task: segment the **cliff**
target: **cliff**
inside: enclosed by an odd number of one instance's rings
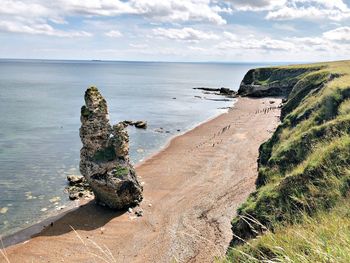
[[[252,69],[247,72],[242,81],[237,95],[244,96],[256,97],[277,96],[288,96],[297,82],[310,72],[314,71],[319,70],[319,66],[313,67],[296,67],[286,68],[280,67],[262,68]]]
[[[282,107],[281,123],[270,139],[259,148],[257,189],[237,211],[238,216],[232,221],[233,239],[232,244],[236,248],[229,250],[227,260],[234,262],[259,262],[265,260],[271,262],[283,262],[289,258],[291,262],[347,262],[350,249],[350,217],[349,212],[350,178],[350,61],[250,70],[243,79],[239,92],[240,95],[257,97],[264,96],[285,96],[286,100]],[[343,228],[333,227],[335,217],[341,219]],[[249,245],[240,245],[244,241],[251,240]],[[343,237],[338,239],[333,236]]]

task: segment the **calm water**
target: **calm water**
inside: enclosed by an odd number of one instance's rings
[[[108,102],[112,124],[127,119],[148,121],[149,129],[143,130],[129,129],[131,144],[131,158],[135,164],[161,147],[174,135],[189,129],[201,122],[222,112],[220,108],[232,105],[232,101],[228,102],[205,100],[193,97],[197,95],[204,96],[201,91],[192,89],[196,87],[226,87],[237,90],[241,79],[248,69],[263,65],[246,64],[170,63],[116,62],[28,61],[0,61],[0,235],[6,235],[28,226],[50,214],[62,205],[66,205],[70,202],[63,190],[66,185],[66,176],[70,174],[78,174],[79,152],[81,145],[78,131],[80,124],[80,108],[83,104],[83,95],[86,88],[91,85],[97,86]],[[154,130],[161,127],[171,132],[166,134],[156,133]]]

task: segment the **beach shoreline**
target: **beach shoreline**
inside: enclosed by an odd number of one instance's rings
[[[136,169],[141,166],[149,160],[155,157],[159,154],[167,149],[170,145],[172,141],[181,136],[183,136],[200,126],[204,125],[209,122],[219,117],[224,114],[227,114],[229,110],[230,110],[234,107],[236,102],[237,102],[237,98],[233,98],[232,103],[232,104],[229,109],[228,109],[223,112],[218,113],[204,120],[197,123],[191,127],[179,133],[172,136],[158,149],[154,152],[150,154],[143,159],[134,164],[135,169]]]
[[[95,206],[92,201],[79,207],[60,214],[55,220],[33,238],[21,244],[11,246],[6,249],[10,259],[21,260],[37,259],[38,252],[34,252],[40,247],[40,243],[50,240],[50,246],[62,245],[61,250],[69,249],[60,242],[68,237],[69,243],[73,242],[74,246],[79,246],[78,240],[72,241],[74,233],[67,228],[68,222],[73,222],[73,227],[78,233],[82,232],[100,238],[101,228],[111,228],[110,232],[120,232],[126,241],[124,246],[109,248],[115,251],[122,251],[126,254],[131,254],[130,250],[133,246],[127,248],[127,243],[135,245],[134,237],[136,229],[142,232],[149,232],[142,234],[142,243],[147,244],[159,241],[160,233],[165,230],[157,227],[151,214],[166,228],[179,218],[174,218],[168,222],[169,218],[160,207],[176,205],[184,198],[189,198],[189,203],[174,209],[186,210],[191,203],[196,207],[199,201],[191,192],[186,191],[179,196],[177,192],[188,186],[184,185],[177,189],[185,181],[190,180],[187,173],[194,173],[211,160],[211,154],[224,157],[229,161],[229,154],[240,154],[238,149],[225,149],[229,152],[223,152],[222,141],[232,135],[238,143],[242,139],[246,144],[247,135],[255,131],[249,131],[245,125],[252,121],[250,117],[260,120],[261,131],[251,144],[255,152],[248,152],[250,159],[241,161],[249,162],[249,165],[243,163],[243,168],[249,170],[246,180],[241,179],[233,183],[231,188],[240,185],[240,195],[234,197],[236,203],[225,202],[230,208],[225,207],[226,214],[224,221],[232,218],[236,208],[254,188],[254,183],[256,175],[256,162],[258,147],[263,141],[267,139],[278,123],[279,109],[276,107],[281,100],[272,98],[258,99],[239,98],[234,107],[226,113],[221,114],[204,122],[180,135],[171,138],[167,144],[157,152],[136,165],[138,174],[145,183],[145,198],[141,206],[146,214],[141,218],[135,218],[125,211],[119,212],[107,211],[103,208]],[[155,253],[166,255],[167,260],[176,257],[187,259],[195,251],[188,251],[180,255],[176,255],[175,248],[171,241],[172,237],[166,237],[167,241],[162,245],[163,251]],[[190,182],[194,191],[198,187],[206,191],[198,193],[201,198],[206,199],[208,180],[212,182],[213,178],[203,178],[199,176],[199,181]],[[91,215],[98,213],[102,219],[97,221],[94,227],[85,227],[85,222],[73,221],[86,214]],[[151,262],[156,254],[146,253],[139,256],[138,261],[142,258],[147,262]],[[57,254],[43,251],[43,259],[57,259]],[[226,244],[231,233],[227,233],[228,225],[220,242]],[[190,156],[194,154],[204,155],[192,162],[185,155]],[[180,237],[176,242],[181,247],[186,240]],[[122,227],[134,225],[138,225],[128,232]],[[259,111],[267,108],[274,108],[263,114]],[[195,258],[206,260],[202,258],[202,254],[198,253]],[[226,180],[230,178],[230,173],[225,173]],[[237,119],[246,119],[241,123],[237,123]],[[85,260],[76,256],[75,261]],[[236,169],[233,164],[231,173]],[[179,165],[178,161],[182,161],[184,165]],[[212,171],[216,173],[221,169],[216,169]],[[167,176],[159,175],[167,172]],[[231,129],[232,123],[236,128]],[[142,229],[142,225],[149,226]],[[149,228],[157,230],[151,232]],[[228,120],[233,122],[228,125]],[[240,125],[244,132],[240,131]],[[196,222],[192,227],[196,228]],[[212,132],[218,130],[217,134]],[[210,235],[210,224],[208,233]],[[163,201],[169,204],[162,204]],[[222,247],[222,243],[217,246]],[[63,252],[62,257],[66,257]],[[105,245],[109,247],[110,243]],[[87,225],[91,224],[90,220]],[[176,201],[174,199],[181,198]]]
[[[2,243],[3,248],[6,248],[10,246],[25,242],[32,238],[34,236],[39,234],[45,227],[58,220],[62,217],[68,213],[73,211],[76,209],[92,200],[87,198],[88,199],[80,198],[82,199],[70,201],[61,211],[53,211],[51,214],[44,218],[35,222],[31,225],[8,235],[0,236]],[[141,166],[149,160],[155,157],[160,154],[167,149],[170,145],[172,141],[178,137],[182,136],[198,127],[207,123],[217,118],[221,115],[226,113],[229,111],[224,111],[226,112],[221,112],[198,123],[186,130],[178,134],[172,136],[157,150],[138,162],[134,165],[136,169]],[[229,108],[233,108],[238,99],[233,99],[233,105]]]

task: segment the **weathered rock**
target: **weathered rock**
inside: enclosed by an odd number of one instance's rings
[[[70,185],[66,187],[66,191],[68,192],[69,198],[70,200],[74,200],[82,198],[92,198],[93,196],[94,195],[90,186],[86,180],[83,176],[75,175],[70,175],[66,177]]]
[[[193,89],[198,90],[202,90],[204,94],[209,94],[222,95],[228,97],[233,98],[237,97],[237,92],[228,88],[220,87],[222,88],[213,88],[201,87],[193,88]],[[202,98],[199,96],[194,96],[197,98]]]
[[[237,96],[237,92],[232,90],[231,89],[222,87],[221,89],[220,87],[220,94],[223,95],[230,97],[235,97]]]
[[[138,209],[135,211],[135,215],[138,217],[142,217],[143,215],[143,210],[142,209]]]
[[[147,122],[143,121],[136,121],[134,124],[135,127],[138,128],[146,129],[147,127]]]
[[[139,128],[146,129],[147,127],[147,122],[145,121],[138,121],[124,120],[124,121],[120,123],[123,124],[125,127],[130,126],[136,126],[134,127]]]
[[[142,188],[137,179],[135,171],[129,161],[129,139],[124,123],[118,123],[112,127],[109,122],[107,103],[96,87],[90,87],[85,94],[85,105],[81,110],[81,120],[80,137],[83,144],[81,151],[80,172],[86,179],[95,195],[96,201],[101,204],[114,209],[120,209],[138,204],[142,199]]]
[[[83,182],[84,178],[83,176],[75,175],[69,175],[68,174],[67,179],[70,185],[73,185],[71,186],[81,184]]]
[[[164,133],[164,132],[163,128],[158,128],[154,130],[155,132],[160,133]]]
[[[130,126],[128,125],[133,126],[134,125],[134,121],[128,120],[124,120],[124,121],[120,123],[122,123],[126,126]]]
[[[218,88],[214,88],[200,87],[195,87],[197,88],[192,88],[196,90],[201,90],[211,92],[220,92],[220,89]]]

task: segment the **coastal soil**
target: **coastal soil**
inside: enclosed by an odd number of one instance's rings
[[[138,218],[132,211],[114,211],[96,205],[91,201],[70,212],[46,227],[42,232],[26,242],[6,248],[6,252],[10,262],[212,262],[215,257],[223,256],[232,237],[230,222],[239,206],[255,188],[255,180],[257,176],[258,147],[271,136],[279,121],[280,110],[276,106],[282,101],[278,99],[264,98],[259,99],[239,98],[234,107],[227,113],[221,115],[172,140],[167,147],[138,166],[136,170],[144,185],[144,199],[141,205],[143,216]],[[0,261],[4,260],[0,255]]]

